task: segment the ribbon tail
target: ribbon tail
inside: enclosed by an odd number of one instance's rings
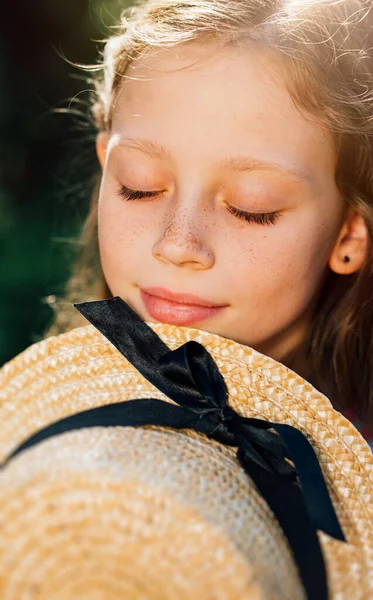
[[[306,508],[301,490],[298,485],[290,480],[269,472],[246,458],[244,453],[239,449],[237,457],[248,475],[252,479],[278,521],[287,539],[297,565],[300,577],[307,593],[308,600],[328,600],[328,588],[325,564],[319,540],[315,528],[311,522]]]
[[[148,365],[152,365],[164,354],[169,352],[169,348],[127,303],[118,296],[108,299],[74,304],[75,308],[92,324],[135,366],[140,365],[145,372]]]
[[[114,297],[105,300],[79,303],[73,305],[80,313],[94,325],[147,380],[167,396],[180,404],[180,400],[186,397],[199,397],[198,392],[190,379],[187,367],[176,359],[168,358],[174,354],[169,348],[143,319],[124,301],[119,297]]]
[[[236,441],[241,453],[241,456],[244,457],[245,463],[247,464],[251,462],[256,464],[260,468],[273,474],[275,473],[270,462],[266,459],[265,455],[265,451],[263,451],[263,447],[255,447],[251,436],[236,432],[235,435]]]
[[[167,396],[179,404],[198,412],[216,407],[223,407],[225,403],[226,391],[224,380],[209,353],[202,345],[196,342],[190,341],[172,351],[168,347],[145,321],[135,312],[118,296],[110,299],[74,304],[75,308],[97,328],[145,378]]]
[[[272,423],[271,425],[280,435],[284,441],[289,451],[292,460],[296,468],[300,483],[303,490],[304,501],[311,519],[315,527],[336,539],[342,541],[346,541],[328,491],[322,471],[316,454],[311,444],[302,432],[289,425]]]

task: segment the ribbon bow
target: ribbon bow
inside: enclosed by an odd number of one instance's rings
[[[237,447],[237,457],[243,468],[253,481],[275,515],[287,538],[309,600],[327,600],[328,596],[325,566],[317,533],[318,529],[341,541],[345,539],[330,498],[316,454],[305,436],[294,427],[239,415],[229,405],[225,382],[209,352],[199,343],[191,341],[172,351],[146,323],[119,296],[105,300],[73,304],[135,367],[146,378],[177,405],[151,398],[132,400],[90,409],[63,419],[36,433],[14,451],[8,459],[41,440],[64,431],[84,427],[118,425],[126,426],[159,425],[178,429],[193,428],[224,444]]]

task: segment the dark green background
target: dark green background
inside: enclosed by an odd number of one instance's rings
[[[60,294],[69,275],[74,253],[72,240],[76,237],[87,210],[92,184],[92,177],[98,168],[94,147],[95,133],[88,116],[88,96],[87,75],[67,62],[89,64],[96,63],[101,40],[111,35],[110,28],[128,3],[124,0],[8,0],[2,5],[0,23],[0,303],[0,366],[39,338],[51,319],[51,309],[43,301],[44,296]],[[66,109],[74,96],[70,113],[57,113],[56,109]]]

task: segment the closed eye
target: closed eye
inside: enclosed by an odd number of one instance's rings
[[[252,213],[241,210],[235,207],[225,203],[226,208],[231,214],[240,219],[252,223],[252,222],[263,225],[274,225],[277,221],[281,213],[278,211],[266,213]]]
[[[253,213],[247,212],[225,203],[225,206],[230,213],[237,218],[251,223],[255,223],[263,225],[274,225],[277,221],[280,215],[279,211],[267,213]],[[162,194],[164,191],[147,191],[133,190],[123,185],[121,185],[118,191],[119,195],[129,201],[133,200],[154,198]]]
[[[164,192],[160,191],[145,191],[133,190],[123,185],[121,185],[118,191],[119,195],[130,201],[140,199],[153,198],[158,196]]]

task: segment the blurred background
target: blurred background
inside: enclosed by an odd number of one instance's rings
[[[52,312],[44,297],[61,293],[69,275],[74,253],[73,241],[78,234],[88,209],[93,177],[98,169],[94,146],[95,133],[88,116],[88,103],[92,88],[87,83],[88,74],[69,63],[94,64],[102,47],[100,40],[107,38],[121,11],[130,3],[125,0],[19,0],[2,4],[0,24],[0,325],[0,366],[37,340],[51,321]]]

